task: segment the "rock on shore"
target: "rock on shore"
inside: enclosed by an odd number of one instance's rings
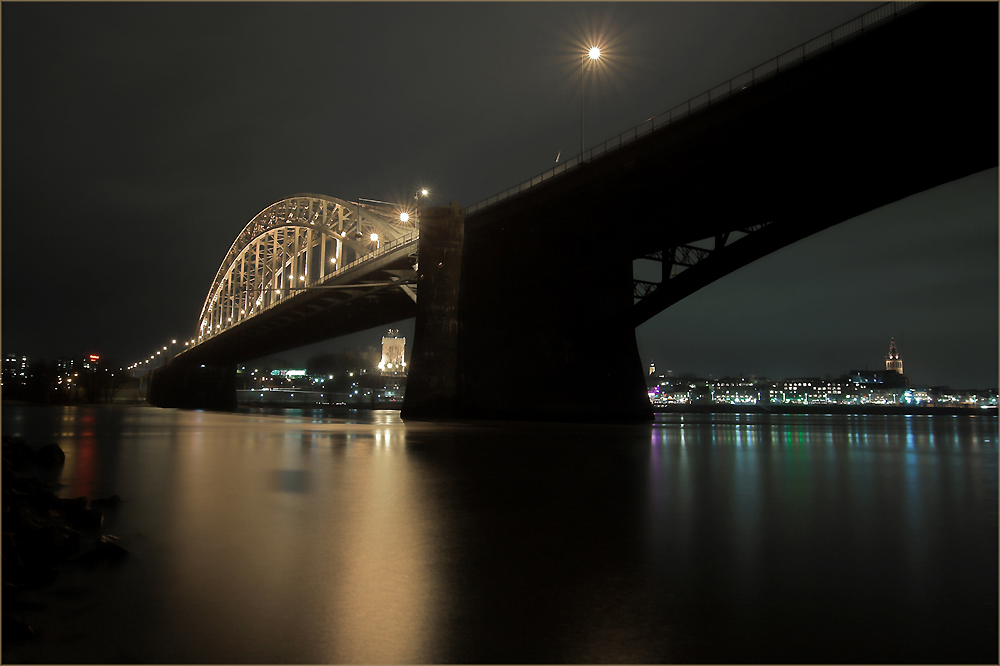
[[[53,491],[54,487],[33,476],[34,468],[52,468],[65,464],[65,453],[55,444],[47,444],[35,452],[20,439],[4,437],[2,444],[2,500],[3,522],[2,545],[2,576],[5,593],[10,597],[14,593],[47,585],[57,577],[56,565],[71,562],[85,566],[118,565],[128,557],[128,551],[116,543],[117,538],[110,535],[101,536],[93,548],[80,555],[85,536],[98,533],[103,522],[102,509],[115,509],[123,502],[117,495],[88,502],[86,497],[60,498]],[[15,616],[3,613],[3,634],[6,639],[25,640],[35,637],[32,628]]]

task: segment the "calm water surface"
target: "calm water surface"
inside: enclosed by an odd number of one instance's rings
[[[2,431],[37,446],[55,440],[68,455],[58,479],[63,497],[120,495],[126,503],[106,516],[103,532],[117,535],[133,555],[121,568],[84,571],[65,566],[57,582],[26,597],[45,606],[20,613],[41,635],[35,644],[2,646],[7,663],[403,663],[897,662],[998,663],[998,566],[997,419],[991,416],[664,415],[653,425],[633,427],[536,424],[403,424],[395,412],[259,412],[232,414],[133,407],[44,407],[3,405]]]

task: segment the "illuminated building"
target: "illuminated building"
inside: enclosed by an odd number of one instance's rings
[[[17,386],[22,386],[27,382],[29,367],[29,360],[27,356],[12,354],[5,354],[3,358],[2,367],[2,380],[3,384],[8,390]]]
[[[3,373],[21,376],[25,376],[28,370],[29,362],[28,357],[14,354],[6,354],[3,358]]]
[[[389,329],[387,333],[382,339],[382,357],[378,367],[383,374],[389,374],[396,375],[405,373],[406,367],[404,355],[405,347],[405,337],[400,337],[398,329]]]
[[[672,372],[668,371],[668,375],[659,377],[648,390],[648,395],[651,402],[657,406],[680,404],[689,404],[692,399],[691,390],[696,386],[687,379],[676,379],[672,377]]]
[[[894,340],[894,337],[891,337],[889,354],[886,357],[886,371],[894,371],[901,375],[903,374],[902,361],[896,348]]]
[[[67,374],[76,371],[77,365],[76,359],[65,357],[59,357],[55,363],[56,369],[59,373]]]
[[[653,375],[655,372],[655,365],[654,361],[651,360],[649,367],[649,375]]]
[[[97,368],[100,360],[100,356],[95,354],[90,354],[82,359],[81,367],[83,371],[95,371]]]
[[[761,391],[754,379],[740,379],[725,378],[710,383],[712,402],[737,405],[758,404],[761,400]]]

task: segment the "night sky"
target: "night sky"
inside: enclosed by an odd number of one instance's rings
[[[586,41],[606,48],[602,70],[587,83],[587,145],[609,138],[872,8],[876,3],[401,3],[4,3],[2,7],[2,351],[44,358],[98,353],[127,365],[147,356],[171,339],[190,337],[210,282],[236,235],[256,213],[278,199],[301,192],[402,201],[421,185],[431,188],[434,205],[473,204],[552,167],[557,153],[569,158],[579,152],[579,52]],[[998,385],[998,174],[995,168],[868,213],[775,253],[701,290],[636,330],[642,362],[664,371],[780,377],[838,375],[852,369],[883,369],[890,336],[895,336],[906,373],[916,384],[976,388]],[[380,329],[281,355],[294,364],[321,350],[379,344]],[[399,327],[412,334],[412,319]]]

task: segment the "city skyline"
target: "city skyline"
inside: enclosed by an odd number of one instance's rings
[[[606,67],[587,86],[587,144],[597,143],[876,6],[872,4],[607,4],[417,5],[120,5],[24,3],[7,6],[3,30],[7,122],[3,272],[3,351],[44,358],[97,353],[128,365],[191,333],[210,281],[232,240],[250,218],[273,201],[296,192],[320,192],[342,198],[403,199],[417,183],[430,186],[437,206],[455,199],[467,206],[547,169],[557,155],[572,156],[579,141],[580,82],[573,68],[579,43],[604,38]],[[809,376],[848,371],[894,334],[916,381],[930,385],[995,386],[997,373],[997,169],[991,169],[862,215],[759,260],[690,296],[636,330],[641,364],[654,357],[682,372]],[[364,35],[345,30],[333,42],[307,38],[300,25],[379,25]],[[354,335],[312,347],[331,351],[357,346]],[[38,229],[45,229],[45,266],[37,266]],[[412,340],[412,320],[394,325]],[[850,156],[823,155],[850,168]],[[314,354],[313,349],[288,351],[289,356]],[[224,40],[211,26],[228,25]]]

